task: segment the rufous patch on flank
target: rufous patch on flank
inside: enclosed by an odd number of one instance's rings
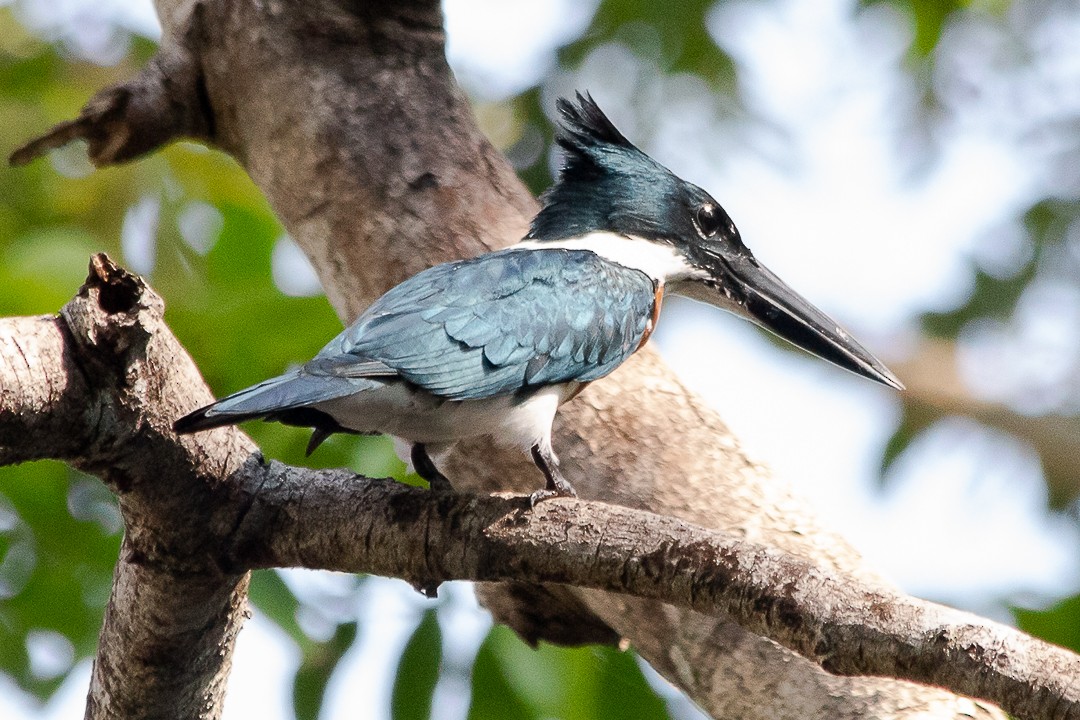
[[[645,330],[640,342],[635,351],[639,350],[646,344],[654,330],[659,318],[661,310],[664,293],[664,285],[663,281],[657,281],[654,299],[654,303],[651,316],[647,322]]]

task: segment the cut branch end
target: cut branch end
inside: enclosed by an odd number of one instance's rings
[[[99,304],[104,311],[110,314],[130,312],[137,306],[144,292],[148,289],[142,279],[120,267],[104,253],[97,253],[91,257],[88,276],[80,293],[84,293],[91,289],[97,289]]]

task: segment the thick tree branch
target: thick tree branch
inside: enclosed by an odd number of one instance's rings
[[[6,430],[20,437],[46,413],[30,388],[74,374],[54,399],[53,408],[83,403],[107,409],[95,416],[70,416],[70,430],[83,423],[88,455],[70,457],[75,464],[97,469],[120,495],[128,529],[109,607],[88,708],[88,717],[217,716],[233,638],[240,625],[248,569],[297,566],[398,576],[425,590],[451,579],[553,583],[629,594],[708,614],[724,613],[752,631],[767,636],[838,674],[890,676],[934,684],[1000,704],[1020,718],[1080,718],[1080,658],[1003,626],[905,596],[879,583],[853,581],[817,564],[735,536],[639,510],[576,500],[550,501],[530,510],[526,496],[437,495],[389,481],[369,480],[345,471],[316,471],[263,462],[246,439],[231,427],[191,439],[167,431],[177,405],[198,404],[207,393],[191,362],[163,323],[161,302],[144,284],[97,256],[87,286],[61,313],[69,328],[57,353],[55,333],[41,333],[20,345],[0,344],[0,383],[14,389],[0,407]],[[6,360],[28,353],[42,360],[22,370]],[[0,328],[22,327],[24,319],[0,321]],[[108,467],[101,466],[102,448],[112,448]],[[83,367],[66,360],[76,354],[85,360]],[[132,685],[146,692],[132,697]]]
[[[252,443],[238,431],[215,434],[211,444],[178,441],[171,431],[171,418],[212,397],[187,354],[163,325],[161,300],[138,279],[118,269],[104,256],[94,257],[84,289],[54,318],[14,318],[0,323],[0,464],[56,457],[102,477],[118,496],[125,523],[125,540],[115,573],[88,699],[87,718],[176,717],[219,717],[234,639],[245,614],[247,574],[223,572],[206,542],[229,534],[241,513],[227,481],[256,451]]]
[[[887,587],[850,581],[796,557],[674,519],[632,509],[575,500],[551,501],[530,510],[524,496],[438,496],[390,482],[362,482],[337,474],[315,473],[274,464],[236,535],[232,561],[241,567],[303,566],[401,577],[422,588],[450,579],[555,583],[626,593],[708,613],[725,612],[743,625],[841,674],[889,676],[948,687],[954,691],[992,701],[1020,718],[1080,717],[1080,656],[964,612],[907,597]]]
[[[86,428],[92,426],[87,420],[99,412],[98,408],[80,404],[78,400],[88,395],[84,376],[70,352],[70,339],[65,325],[58,317],[9,318],[0,324],[0,415],[0,464],[10,464],[50,456],[65,460],[79,456],[88,444]]]

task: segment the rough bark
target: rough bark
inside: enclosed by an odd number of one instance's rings
[[[316,471],[265,462],[236,428],[225,428],[199,436],[175,436],[167,430],[179,406],[200,402],[208,393],[192,362],[162,322],[162,302],[142,283],[97,255],[85,289],[54,319],[0,320],[0,339],[29,323],[51,329],[0,343],[4,385],[15,389],[0,405],[5,440],[0,461],[50,456],[48,446],[11,455],[6,438],[21,438],[57,407],[89,406],[94,413],[68,414],[60,431],[82,439],[81,447],[64,446],[69,462],[99,472],[120,496],[127,528],[87,707],[87,717],[218,717],[234,638],[242,620],[248,569],[276,567],[306,567],[401,577],[429,594],[444,580],[514,581],[560,590],[590,588],[597,598],[662,602],[662,612],[724,613],[744,628],[778,642],[838,675],[883,675],[936,684],[1002,705],[1020,718],[1080,718],[1080,657],[1006,627],[907,596],[879,583],[852,579],[805,559],[740,537],[641,510],[578,500],[552,500],[532,508],[526,495],[438,494],[341,470]],[[47,400],[19,389],[51,385],[62,388]],[[989,713],[969,700],[969,711]]]
[[[445,62],[439,8],[434,2],[353,4],[328,1],[286,4],[233,1],[158,2],[164,29],[162,53],[187,59],[176,83],[150,84],[137,78],[127,89],[149,101],[179,105],[173,122],[146,143],[108,141],[109,132],[138,133],[139,121],[123,110],[141,105],[130,100],[99,122],[89,110],[79,136],[94,138],[98,122],[106,136],[100,147],[148,147],[169,137],[200,136],[236,156],[267,195],[286,227],[312,260],[336,309],[347,320],[394,283],[430,264],[503,246],[520,238],[535,204],[503,158],[482,136]],[[745,456],[716,414],[685,389],[656,356],[646,350],[612,377],[593,386],[560,414],[555,443],[568,473],[584,498],[648,510],[711,528],[803,558],[824,573],[878,586],[878,579],[847,544],[819,524],[807,507]],[[933,689],[882,679],[841,679],[737,626],[728,618],[595,591],[554,588],[545,597],[574,597],[557,612],[538,619],[521,600],[536,594],[488,585],[481,591],[498,617],[516,624],[528,637],[588,640],[625,636],[657,668],[715,716],[768,717],[927,717],[1001,716],[995,711]],[[454,456],[453,479],[468,491],[533,490],[539,482],[535,470],[515,455],[473,446]],[[227,436],[237,445],[211,473],[215,456],[188,443],[183,457],[165,454],[178,468],[187,463],[206,474],[204,492],[226,492],[230,475],[251,450],[239,434]],[[145,528],[127,516],[151,509],[153,497],[142,497],[137,505],[121,494],[131,544],[171,547],[148,539],[176,531]],[[224,648],[238,621],[234,611],[226,622],[208,622]],[[232,590],[209,594],[230,607],[244,580],[228,575]],[[118,656],[113,641],[108,617],[101,653]],[[96,461],[108,479],[117,462],[105,452]],[[169,408],[184,411],[197,403],[190,399]],[[129,597],[114,587],[114,602]],[[95,693],[105,679],[95,676]],[[138,692],[137,675],[128,690]]]
[[[1080,657],[966,613],[906,597],[896,591],[835,576],[800,558],[670,518],[622,507],[571,500],[548,501],[530,510],[525,496],[436,496],[385,482],[352,488],[337,478],[328,484],[307,474],[303,481],[303,514],[293,509],[299,489],[287,478],[265,483],[237,533],[241,566],[297,566],[373,572],[407,579],[422,588],[450,578],[493,581],[516,579],[614,591],[711,614],[721,610],[749,630],[771,638],[836,674],[889,676],[934,684],[997,703],[1018,717],[1080,717],[1080,691],[1071,686],[1080,675]],[[307,529],[314,518],[323,519],[319,534]]]
[[[170,420],[194,405],[212,398],[190,358],[164,326],[162,301],[139,281],[97,255],[86,285],[58,316],[3,320],[0,328],[0,465],[44,458],[60,458],[101,477],[117,495],[125,524],[125,537],[116,570],[94,666],[86,713],[87,718],[180,717],[219,717],[234,641],[246,611],[247,574],[224,572],[208,550],[207,541],[228,534],[241,512],[230,479],[257,450],[241,432],[218,434],[211,454],[200,442],[177,441]]]

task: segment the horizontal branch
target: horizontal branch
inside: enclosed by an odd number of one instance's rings
[[[427,593],[448,579],[553,583],[625,593],[711,614],[720,613],[842,675],[885,675],[930,684],[997,703],[1020,718],[1080,718],[1080,660],[1073,654],[974,616],[905,596],[885,586],[839,575],[806,560],[670,517],[594,502],[553,499],[531,510],[524,496],[439,495],[384,480],[368,480],[343,470],[316,471],[263,462],[244,435],[231,428],[177,438],[169,428],[170,420],[208,395],[189,358],[163,324],[161,301],[139,280],[96,255],[87,284],[53,324],[42,318],[0,320],[0,339],[22,328],[48,328],[0,345],[0,386],[15,389],[0,396],[0,416],[6,433],[19,433],[20,419],[31,427],[55,408],[98,407],[92,428],[77,429],[86,414],[66,418],[89,450],[73,462],[98,471],[120,496],[127,531],[95,670],[90,707],[92,717],[119,714],[117,708],[143,714],[175,703],[218,702],[233,640],[241,623],[247,569],[298,566],[401,577]],[[137,699],[116,694],[111,683],[133,684],[116,668],[147,677]],[[32,389],[51,382],[57,390],[48,404],[37,401],[50,393]],[[38,359],[20,366],[11,355]]]
[[[344,473],[300,470],[272,463],[235,537],[230,559],[238,568],[294,566],[380,574],[404,579],[427,590],[446,580],[502,581],[515,580],[563,584],[626,593],[712,614],[724,612],[745,628],[774,640],[838,674],[887,676],[935,685],[996,703],[1018,718],[1080,718],[1080,657],[1009,628],[953,609],[909,597],[888,588],[853,582],[791,555],[680,521],[633,509],[576,500],[552,500],[530,510],[526,498],[515,496],[440,496],[388,481],[364,481]]]

